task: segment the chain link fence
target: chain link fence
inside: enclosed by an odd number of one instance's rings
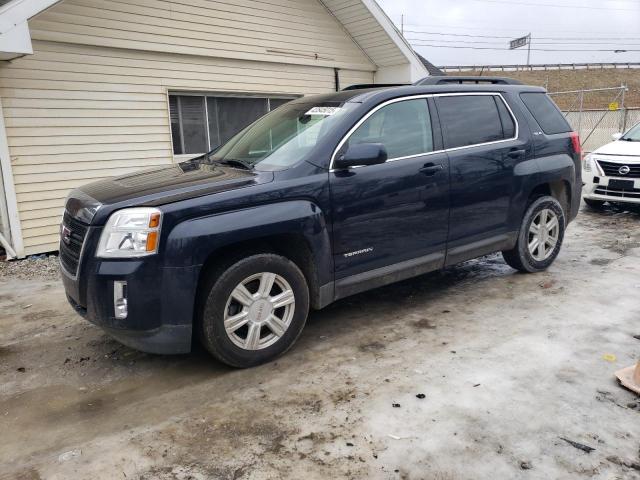
[[[611,141],[614,133],[623,132],[640,121],[640,108],[626,108],[624,104],[626,88],[624,85],[618,87],[590,89],[562,92],[553,92],[549,94],[560,107],[569,123],[575,131],[579,133],[584,152],[590,152]],[[586,109],[582,107],[588,105],[592,108]]]
[[[579,132],[583,148],[586,152],[590,152],[612,141],[612,134],[625,131],[640,121],[640,108],[626,108],[615,110],[603,110],[567,111],[563,112],[569,123],[575,131]]]

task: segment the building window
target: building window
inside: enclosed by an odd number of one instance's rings
[[[290,101],[294,97],[246,97],[191,95],[179,95],[169,94],[169,102],[173,150],[175,155],[204,153],[213,149],[226,142],[245,127],[266,113]]]

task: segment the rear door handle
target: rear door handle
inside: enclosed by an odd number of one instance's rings
[[[515,159],[520,158],[524,156],[526,152],[526,150],[522,149],[515,149],[517,150],[512,150],[507,153],[507,156],[510,158]]]
[[[443,168],[442,164],[427,163],[423,167],[419,169],[419,172],[427,176],[431,176],[435,175],[438,171],[443,170]]]

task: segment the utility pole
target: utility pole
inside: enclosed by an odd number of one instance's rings
[[[404,34],[404,14],[401,14],[401,32],[403,36]]]
[[[527,66],[531,65],[530,64],[530,60],[531,44],[531,31],[528,35],[528,45],[527,62]]]

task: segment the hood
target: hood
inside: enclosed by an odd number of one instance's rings
[[[273,180],[273,173],[244,170],[202,162],[200,158],[167,167],[142,171],[123,176],[111,178],[88,184],[72,191],[67,198],[66,211],[73,217],[85,223],[90,224],[98,212],[107,214],[117,209],[132,206],[156,206],[169,203],[269,182]]]
[[[640,156],[640,142],[632,142],[628,141],[618,140],[609,143],[595,150],[593,153],[597,154],[608,155],[639,156]]]

